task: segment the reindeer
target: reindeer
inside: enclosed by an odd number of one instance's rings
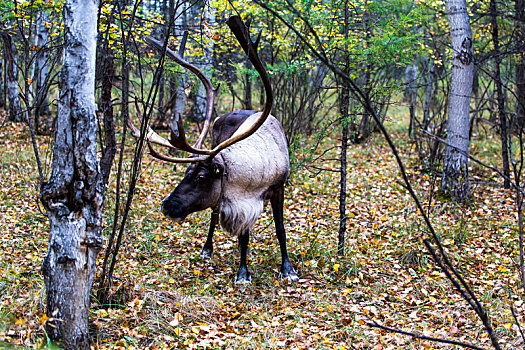
[[[232,16],[226,21],[262,79],[266,95],[266,101],[263,111],[240,110],[225,114],[215,119],[212,129],[212,149],[201,148],[210,126],[216,90],[200,70],[169,49],[165,53],[178,64],[194,73],[204,84],[207,96],[206,115],[202,131],[193,147],[187,142],[181,117],[177,122],[177,131],[172,130],[169,141],[148,128],[146,139],[152,156],[161,160],[174,163],[190,163],[181,182],[162,203],[161,210],[166,217],[177,222],[183,221],[191,213],[212,208],[211,222],[206,242],[200,254],[205,258],[211,258],[213,251],[213,234],[220,217],[220,223],[225,231],[238,236],[241,258],[234,283],[251,283],[251,277],[246,261],[250,232],[263,210],[265,201],[270,201],[282,258],[280,276],[296,282],[298,277],[289,260],[286,244],[283,213],[284,186],[289,174],[289,162],[287,141],[282,127],[278,120],[270,115],[273,102],[273,95],[269,78],[257,53],[257,47],[260,37],[253,43],[250,38],[248,30],[239,16]],[[151,145],[154,144],[189,152],[193,156],[186,158],[176,158],[157,152]],[[161,51],[163,44],[149,37],[148,42]],[[133,136],[140,137],[140,132],[131,124]]]

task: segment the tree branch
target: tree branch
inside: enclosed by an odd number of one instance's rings
[[[378,324],[378,323],[374,321],[372,322],[367,322],[367,325],[371,327],[378,328],[388,331],[401,334],[410,336],[416,338],[426,340],[442,343],[456,345],[461,346],[467,348],[478,350],[486,350],[486,349],[471,344],[458,341],[441,338],[431,337],[415,333],[404,331]]]

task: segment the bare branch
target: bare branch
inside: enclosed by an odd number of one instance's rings
[[[458,341],[441,338],[431,337],[415,333],[404,331],[397,329],[378,324],[378,323],[374,321],[372,322],[367,322],[367,325],[371,327],[378,328],[388,331],[396,333],[410,336],[416,338],[426,340],[442,343],[455,345],[477,350],[485,350],[487,349],[470,344]]]

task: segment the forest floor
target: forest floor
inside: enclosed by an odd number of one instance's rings
[[[210,212],[193,214],[181,225],[166,220],[158,210],[161,201],[176,185],[184,171],[184,166],[173,167],[144,157],[143,167],[115,274],[115,292],[121,303],[104,309],[93,297],[90,324],[94,349],[161,349],[165,348],[238,349],[446,349],[455,347],[421,340],[369,327],[366,322],[374,321],[387,326],[434,337],[441,337],[491,348],[480,321],[428,255],[422,242],[428,231],[400,180],[398,168],[389,149],[378,135],[365,144],[351,146],[348,155],[348,227],[345,258],[337,255],[338,217],[338,172],[323,172],[314,178],[304,167],[296,167],[286,189],[285,215],[290,257],[300,277],[299,283],[278,280],[280,256],[269,208],[254,227],[249,263],[254,281],[249,285],[235,285],[233,281],[239,258],[236,239],[218,230],[213,258],[207,262],[200,258],[200,252],[206,236]],[[521,348],[518,329],[510,310],[511,302],[520,323],[525,326],[525,297],[519,283],[517,264],[519,258],[516,214],[513,191],[502,189],[500,180],[487,170],[472,165],[473,197],[469,206],[460,206],[437,195],[439,179],[423,172],[406,138],[403,127],[390,123],[412,181],[449,255],[485,307],[505,349]],[[45,347],[45,292],[41,264],[47,250],[48,224],[38,200],[37,172],[27,128],[0,121],[1,172],[0,193],[0,347]],[[473,141],[472,153],[486,160],[497,159],[497,137]],[[104,235],[111,230],[115,185],[110,183]],[[44,172],[49,173],[51,154],[49,138],[39,138],[40,149],[44,162]],[[309,151],[294,155],[294,165],[301,164]],[[327,161],[322,167],[337,169],[335,161]],[[337,158],[336,149],[327,153],[326,158]],[[319,153],[333,141],[325,139]]]

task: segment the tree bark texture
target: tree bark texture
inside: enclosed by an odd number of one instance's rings
[[[5,98],[4,79],[1,77],[4,77],[5,64],[5,60],[2,58],[0,58],[0,107],[5,108]]]
[[[9,120],[19,122],[23,120],[21,104],[19,95],[18,76],[18,51],[15,42],[12,37],[7,31],[3,30],[1,33],[4,45],[4,51],[6,67],[7,93],[8,105],[9,107],[8,112]]]
[[[177,123],[179,119],[182,119],[186,102],[186,97],[185,86],[187,79],[187,74],[183,72],[184,73],[177,74],[177,86],[175,92],[175,104],[173,108],[173,116],[171,122],[171,126],[173,130],[177,130]],[[178,2],[175,11],[175,22],[174,35],[177,37],[184,37],[184,33],[187,29],[186,10],[187,12],[186,2]],[[178,52],[183,57],[185,52]]]
[[[464,202],[468,200],[470,190],[468,170],[469,134],[469,117],[470,99],[472,88],[474,63],[473,62],[472,39],[470,24],[465,0],[446,0],[446,9],[449,23],[452,48],[452,71],[448,111],[447,134],[447,146],[445,150],[443,169],[443,178],[441,188],[444,194],[448,194],[458,202]]]
[[[36,65],[35,68],[36,92],[36,104],[35,117],[43,114],[48,115],[49,113],[49,105],[47,97],[47,82],[48,68],[48,51],[47,47],[49,40],[49,33],[44,22],[48,21],[46,13],[42,12],[37,21],[36,40],[36,45],[39,50],[35,61]]]
[[[349,126],[349,98],[350,88],[348,80],[342,80],[342,88],[339,95],[339,105],[341,117],[342,135],[342,139],[340,159],[340,182],[339,205],[339,210],[340,220],[338,238],[338,255],[344,256],[344,248],[347,228],[346,207],[347,192],[346,194],[347,184],[346,178],[347,174],[347,155]],[[344,23],[343,34],[347,40],[348,37],[349,29],[349,14],[348,3],[345,3],[344,10]],[[343,58],[345,74],[349,73],[351,61],[349,56],[345,55]]]
[[[55,139],[53,149],[52,173],[49,180],[41,187],[41,199],[46,209],[50,225],[50,235],[48,251],[42,266],[47,294],[47,316],[51,318],[46,327],[48,336],[66,349],[89,349],[88,314],[91,287],[95,270],[96,257],[102,245],[101,224],[104,195],[103,181],[97,156],[97,122],[94,97],[95,77],[97,9],[97,0],[67,0],[64,6],[64,55],[59,84],[60,92]]]
[[[348,128],[349,120],[349,89],[347,81],[343,81],[343,86],[340,97],[340,107],[342,131],[342,139],[340,159],[340,182],[339,205],[340,220],[338,238],[338,255],[344,256],[344,249],[347,226],[346,208],[347,188],[347,183],[346,179],[347,173],[347,154],[348,144],[349,126]]]
[[[214,42],[206,26],[213,27],[216,21],[215,15],[211,9],[207,9],[206,3],[200,1],[198,6],[194,5],[190,10],[192,13],[193,18],[203,18],[203,21],[200,26],[201,32],[202,57],[199,57],[197,62],[192,63],[209,77],[208,73],[212,67],[213,59],[212,51],[213,53]],[[194,96],[195,98],[191,114],[192,119],[199,122],[204,120],[206,108],[206,92],[203,84],[199,82],[197,85],[197,90]]]
[[[99,51],[98,56],[98,62],[97,67],[99,70],[101,90],[100,95],[100,109],[103,117],[104,133],[104,146],[102,149],[102,157],[100,161],[101,171],[103,178],[104,184],[108,183],[111,170],[116,152],[116,140],[115,129],[114,112],[112,98],[113,81],[115,78],[114,56],[113,51],[109,46],[109,30],[104,33],[99,34],[97,47]],[[107,27],[109,29],[115,18],[113,10],[107,18]]]

